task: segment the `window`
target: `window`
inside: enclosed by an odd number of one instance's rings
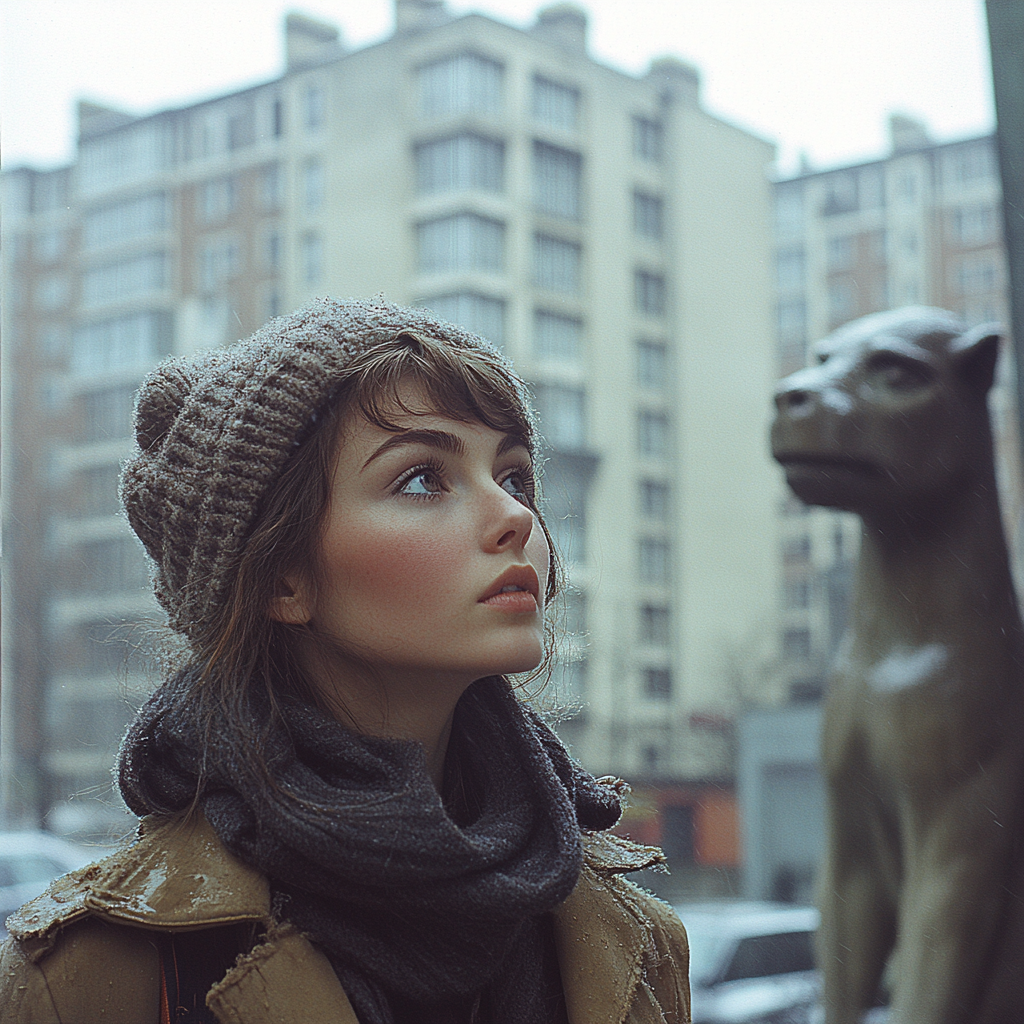
[[[660,275],[637,269],[634,276],[634,298],[636,310],[645,315],[659,318],[665,314],[666,304],[666,290],[664,278]]]
[[[160,290],[166,286],[166,259],[163,253],[155,253],[135,257],[88,270],[82,275],[82,306],[87,309],[135,298]]]
[[[532,110],[534,119],[538,122],[569,131],[576,129],[578,122],[580,94],[578,89],[562,85],[540,76],[535,76],[533,82],[533,95]]]
[[[325,117],[325,97],[323,88],[319,84],[311,83],[306,88],[303,94],[303,109],[304,123],[307,130],[315,131],[324,125]]]
[[[120,385],[86,393],[82,396],[83,414],[83,441],[96,441],[127,438],[132,434],[132,417],[135,393],[135,385]]]
[[[640,638],[642,642],[653,645],[664,646],[668,645],[670,640],[670,611],[667,606],[646,604],[640,607]]]
[[[303,194],[304,206],[307,213],[315,213],[322,207],[324,199],[324,170],[322,162],[316,158],[309,158],[303,166]]]
[[[643,538],[639,540],[638,561],[638,567],[641,580],[646,583],[665,584],[670,581],[670,552],[669,543],[665,540],[650,538]]]
[[[636,350],[637,354],[637,382],[641,387],[651,390],[661,390],[666,387],[668,375],[668,351],[665,342],[647,340],[642,340],[637,342]]]
[[[424,115],[434,117],[466,112],[483,113],[497,113],[501,110],[503,69],[499,63],[474,53],[463,53],[423,66],[419,72],[420,108]]]
[[[786,538],[783,547],[783,560],[785,564],[792,564],[805,563],[810,559],[811,545],[810,537],[806,534],[797,534]]]
[[[785,629],[783,636],[783,654],[785,658],[792,660],[806,661],[811,657],[810,631],[804,628]]]
[[[132,653],[131,648],[122,635],[108,622],[91,622],[78,627],[72,634],[62,636],[58,649],[67,660],[65,664],[69,670],[95,676],[107,676],[115,678],[124,672]]]
[[[587,685],[587,662],[583,660],[558,660],[552,666],[552,681],[558,700],[568,702],[571,708],[574,704],[578,708],[585,696]],[[575,722],[580,720],[580,716],[576,715],[568,721]],[[560,731],[566,723],[560,722],[558,727]]]
[[[641,455],[655,457],[666,457],[669,453],[669,422],[667,414],[648,411],[641,411],[638,416],[639,451]]]
[[[63,306],[67,302],[69,294],[69,281],[63,274],[48,274],[40,279],[36,287],[34,299],[37,308],[46,311],[53,311]]]
[[[822,209],[823,215],[829,216],[858,210],[858,183],[856,175],[852,172],[836,172],[825,177],[823,182],[824,194]]]
[[[170,351],[172,331],[171,316],[167,313],[143,312],[84,325],[75,330],[72,340],[71,370],[77,377],[104,374],[114,370],[146,369]]]
[[[578,319],[538,310],[534,318],[534,354],[540,358],[572,361],[576,359],[579,353],[582,324]]]
[[[884,181],[881,167],[863,168],[859,176],[859,196],[861,209],[866,210],[876,209],[884,206],[885,201],[884,192]]]
[[[152,118],[146,123],[121,129],[83,140],[79,148],[79,161],[77,167],[78,186],[82,194],[87,196],[144,179],[170,165],[173,152],[173,122],[165,118]]]
[[[996,290],[998,279],[997,271],[994,261],[986,257],[981,258],[965,259],[955,266],[953,272],[953,283],[957,292],[962,295],[972,295],[990,292]]]
[[[96,593],[108,593],[124,589],[136,589],[146,586],[147,581],[144,560],[138,546],[129,538],[116,537],[82,543],[72,557],[75,564],[77,581],[82,591]]]
[[[323,275],[323,243],[321,237],[313,232],[303,236],[301,241],[302,267],[303,280],[307,284],[312,285],[320,282]]]
[[[200,188],[199,203],[199,209],[201,220],[205,223],[212,223],[225,219],[235,210],[237,203],[237,188],[235,180],[231,175],[205,182]]]
[[[229,151],[235,151],[246,147],[252,144],[254,140],[254,125],[250,111],[245,111],[229,115],[227,122],[227,147]]]
[[[281,232],[275,227],[266,230],[263,237],[263,262],[266,269],[275,272],[280,271],[282,264],[282,255],[283,249]]]
[[[283,305],[280,291],[276,286],[272,286],[264,293],[262,307],[263,317],[263,321],[267,321],[281,315],[283,311]]]
[[[271,130],[274,138],[281,138],[284,134],[284,109],[283,100],[279,97],[275,97],[272,104],[271,117]]]
[[[779,336],[783,342],[803,344],[806,334],[806,304],[802,298],[785,299],[779,302],[777,311]]]
[[[639,191],[635,191],[633,197],[633,217],[634,231],[639,236],[654,240],[660,240],[663,235],[663,203],[661,198]]]
[[[640,480],[640,508],[642,515],[650,519],[663,521],[668,519],[670,508],[670,489],[668,484],[662,481]]]
[[[917,197],[918,188],[917,175],[912,171],[904,171],[896,178],[896,191],[899,199],[908,204],[914,202]]]
[[[119,509],[118,491],[119,467],[116,463],[90,467],[82,471],[80,478],[80,512],[84,515],[96,515],[115,514]]]
[[[422,273],[439,273],[467,270],[501,272],[504,262],[504,243],[505,227],[501,222],[473,214],[459,214],[422,223],[417,227],[418,267]]]
[[[499,193],[503,188],[504,143],[477,134],[468,133],[420,144],[415,149],[417,188],[421,195],[475,189]]]
[[[776,233],[779,238],[790,238],[794,236],[799,236],[803,233],[804,221],[804,197],[802,187],[797,186],[787,187],[777,187],[775,202],[775,225]]]
[[[723,982],[754,978],[761,978],[799,972],[808,972],[815,969],[814,936],[810,931],[751,936],[741,939],[731,960],[722,977]]]
[[[36,236],[33,247],[33,253],[35,260],[41,263],[52,263],[58,260],[63,254],[66,248],[67,240],[67,233],[60,229],[50,229],[42,232]]]
[[[91,210],[84,216],[82,230],[82,246],[87,250],[115,243],[131,242],[163,230],[169,226],[169,206],[166,193],[156,192],[148,195]]]
[[[671,865],[694,864],[696,856],[696,829],[694,807],[689,805],[669,805],[662,808],[662,826],[660,844]]]
[[[849,236],[837,236],[829,239],[827,244],[826,263],[828,272],[844,271],[850,269],[854,262],[854,253],[853,238]]]
[[[567,294],[577,294],[580,289],[580,274],[581,250],[578,244],[539,234],[534,236],[533,282],[536,287]]]
[[[580,220],[581,172],[581,156],[577,153],[535,141],[533,148],[533,191],[534,205],[539,212],[572,220]]]
[[[807,579],[792,579],[786,581],[784,592],[785,607],[791,609],[807,609],[810,605],[810,585]]]
[[[586,500],[588,485],[587,471],[581,468],[577,460],[560,458],[556,450],[545,466],[544,489],[544,509],[545,519],[557,550],[565,560],[579,564],[585,562],[587,517]],[[586,627],[582,617],[584,609],[580,609],[580,621],[574,625],[570,617],[567,621],[567,628],[581,634]],[[583,641],[577,638],[574,645],[577,649],[582,649]]]
[[[778,288],[782,291],[802,290],[804,284],[805,266],[805,255],[803,247],[792,247],[778,250],[776,257],[776,271]]]
[[[952,231],[954,239],[962,245],[978,245],[991,243],[997,237],[997,220],[995,208],[989,205],[959,208],[952,212]]]
[[[672,682],[670,670],[662,668],[647,668],[643,670],[644,690],[645,695],[653,699],[666,700],[672,696]]]
[[[996,177],[995,155],[992,142],[986,141],[972,145],[961,147],[947,152],[944,163],[944,175],[950,184],[965,185]]]
[[[830,321],[839,322],[852,318],[856,310],[856,283],[851,280],[840,280],[830,284],[828,291]]]
[[[586,442],[585,419],[585,394],[582,389],[555,385],[538,385],[534,390],[536,404],[541,430],[548,443],[555,449],[570,450],[582,448]]]
[[[633,150],[634,156],[641,160],[657,163],[663,159],[663,125],[660,121],[640,116],[633,116]]]
[[[585,594],[575,589],[568,589],[562,592],[562,601],[564,608],[564,630],[569,637],[576,638],[578,642],[584,643],[587,633],[587,599]]]
[[[441,318],[461,326],[500,347],[504,341],[504,326],[505,304],[502,300],[471,292],[462,292],[418,300],[415,304],[431,309]]]
[[[279,164],[273,163],[261,168],[259,174],[259,188],[260,202],[263,210],[269,212],[275,211],[281,206],[283,195],[283,175]]]
[[[199,256],[199,282],[200,290],[205,293],[215,292],[225,283],[236,278],[241,273],[241,263],[238,243],[233,239],[223,239],[209,242],[202,246]]]

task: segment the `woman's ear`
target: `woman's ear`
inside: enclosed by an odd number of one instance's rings
[[[270,617],[275,620],[289,625],[303,625],[309,622],[312,617],[312,603],[309,597],[307,584],[296,577],[286,576],[279,579],[269,611]]]

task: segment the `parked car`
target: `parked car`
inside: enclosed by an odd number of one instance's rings
[[[77,845],[43,831],[23,831],[19,832],[0,832],[0,939],[7,935],[4,923],[9,915],[20,906],[41,893],[54,878],[87,864],[104,852]]]
[[[819,921],[818,911],[813,907],[761,902],[720,901],[676,906],[676,911],[687,929],[691,950],[690,970],[693,1024],[814,1024],[820,1011],[821,981],[814,960],[813,940]]]

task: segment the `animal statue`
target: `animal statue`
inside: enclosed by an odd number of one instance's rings
[[[855,1024],[874,1002],[884,972],[892,980],[889,1024],[1007,1024],[1024,1021],[1024,635],[1011,576],[997,496],[987,398],[997,363],[999,336],[990,329],[967,330],[952,314],[933,308],[911,307],[854,320],[816,345],[817,363],[779,382],[771,445],[793,492],[806,503],[855,512],[863,523],[848,628],[831,671],[824,708],[822,761],[827,793],[827,852],[820,885],[819,960],[824,979],[827,1024]]]

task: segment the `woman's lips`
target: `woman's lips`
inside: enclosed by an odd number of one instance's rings
[[[480,603],[506,611],[513,612],[533,612],[537,610],[537,601],[533,594],[525,590],[514,590],[495,594]]]

